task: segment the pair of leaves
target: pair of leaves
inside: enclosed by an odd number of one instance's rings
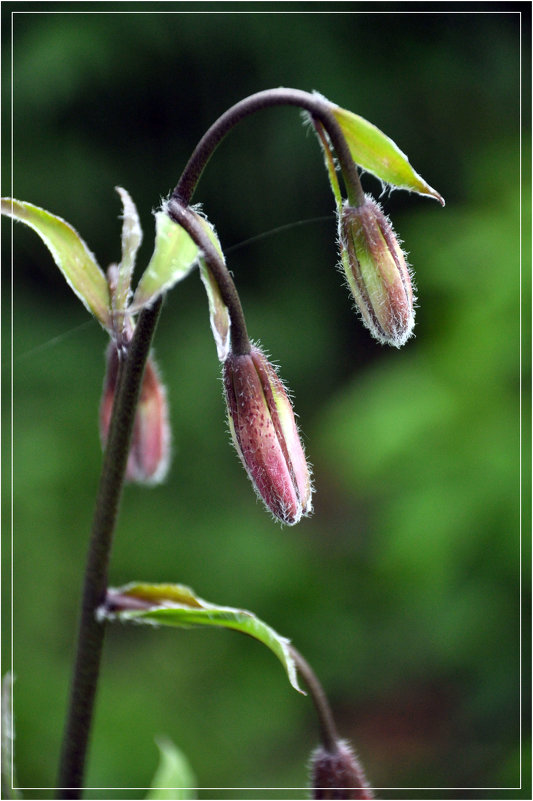
[[[131,281],[137,252],[142,240],[142,232],[136,208],[127,191],[117,187],[123,203],[122,260],[116,271],[117,276],[112,298],[106,276],[86,244],[74,228],[62,218],[30,203],[9,198],[2,199],[2,213],[26,224],[38,234],[46,245],[67,282],[86,307],[106,329],[113,330],[113,317],[116,313],[135,312],[152,303],[158,296],[172,285],[186,276],[193,267],[198,255],[198,248],[183,229],[173,223],[163,211],[156,212],[156,241],[153,256],[140,281],[130,306]]]
[[[136,208],[129,194],[123,188],[117,187],[123,206],[122,255],[120,264],[112,269],[113,278],[111,292],[108,279],[85,242],[71,225],[58,216],[30,203],[9,198],[1,199],[2,213],[29,226],[40,236],[69,285],[91,314],[112,334],[123,327],[126,315],[135,314],[154,302],[158,297],[187,276],[196,263],[200,264],[201,276],[208,295],[211,323],[220,360],[224,360],[229,347],[229,315],[214,278],[201,258],[200,250],[185,230],[170,219],[164,208],[156,213],[156,235],[153,255],[139,282],[131,300],[131,284],[137,251],[142,241],[142,232]],[[212,227],[198,215],[199,219],[217,248],[222,253],[218,239]]]

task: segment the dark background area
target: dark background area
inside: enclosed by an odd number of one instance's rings
[[[247,120],[225,140],[206,169],[195,197],[215,224],[242,297],[250,334],[268,350],[291,390],[316,480],[315,515],[291,529],[281,529],[261,507],[229,443],[217,356],[209,328],[205,293],[195,273],[167,296],[154,347],[170,400],[174,453],[168,480],[156,489],[126,488],[116,535],[109,580],[116,586],[134,579],[183,582],[214,603],[250,609],[297,645],[322,679],[343,736],[354,743],[380,798],[528,798],[530,790],[510,790],[529,778],[527,737],[520,739],[520,309],[520,14],[525,9],[522,63],[529,79],[529,4],[209,4],[3,3],[4,194],[35,203],[73,223],[103,267],[120,257],[120,202],[113,188],[124,185],[138,206],[144,230],[137,276],[151,257],[154,227],[152,212],[168,194],[201,134],[228,106],[254,91],[281,85],[316,91],[370,120],[396,141],[419,173],[446,198],[447,206],[399,190],[381,197],[415,269],[418,298],[416,337],[400,351],[376,345],[358,321],[338,270],[333,200],[317,143],[293,109],[270,109]],[[11,665],[10,627],[13,623],[17,773],[20,786],[50,788],[54,784],[69,681],[81,578],[101,460],[97,421],[107,337],[70,291],[38,236],[18,225],[14,231],[12,314],[3,314],[4,342],[13,342],[13,548],[4,528],[4,672]],[[158,630],[117,627],[108,630],[87,780],[92,788],[148,787],[158,760],[153,736],[166,734],[186,753],[202,788],[303,788],[317,735],[311,704],[292,690],[274,656],[254,641],[229,632]],[[10,304],[10,223],[4,222],[4,304]],[[10,520],[10,444],[4,440],[5,522]],[[90,790],[92,798],[144,797],[144,791]],[[523,213],[529,215],[529,174],[522,184]],[[364,175],[365,190],[380,195],[380,182]],[[269,798],[268,790],[241,791],[241,798]],[[6,394],[10,384],[10,354],[4,361]],[[34,790],[25,797],[51,797],[52,790]],[[203,789],[199,798],[220,797],[220,790]],[[6,402],[4,431],[10,431],[10,402]],[[529,90],[521,117],[529,121]]]

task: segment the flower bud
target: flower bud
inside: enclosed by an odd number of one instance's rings
[[[163,480],[168,469],[170,448],[170,433],[165,389],[159,378],[155,364],[150,356],[146,364],[135,420],[126,473],[126,481],[147,484],[154,484]],[[111,341],[107,351],[107,368],[102,399],[100,407],[100,433],[103,448],[107,441],[113,405],[117,387],[119,360],[117,345]]]
[[[284,387],[274,368],[259,348],[252,346],[250,353],[239,355],[230,352],[224,364],[223,377],[230,429],[237,452],[257,492],[273,515],[284,523],[292,525],[312,511],[311,499],[312,489],[310,472],[299,436],[292,407]]]
[[[368,786],[363,770],[349,745],[341,740],[336,743],[335,751],[330,751],[321,746],[314,751],[311,760],[311,785],[314,799],[374,799],[373,793]]]
[[[414,323],[414,300],[409,271],[402,251],[390,222],[377,203],[368,194],[360,207],[344,205],[339,220],[339,235],[343,267],[352,293],[365,325],[379,342],[401,347],[412,334]]]

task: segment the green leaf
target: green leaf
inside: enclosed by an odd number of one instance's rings
[[[304,694],[298,684],[296,668],[290,649],[290,641],[280,635],[249,611],[215,605],[200,598],[187,586],[174,584],[152,584],[132,583],[117,589],[109,589],[105,606],[100,608],[99,616],[103,619],[162,625],[185,628],[199,626],[211,626],[227,628],[242,632],[258,640],[268,647],[278,658],[284,666],[291,684],[296,690]]]
[[[230,344],[230,319],[227,307],[222,298],[218,284],[201,255],[199,259],[200,276],[206,290],[208,299],[211,329],[216,343],[218,357],[221,362],[225,361],[229,352]],[[203,217],[197,213],[196,217],[205,229],[223,261],[225,261],[219,239],[212,225]]]
[[[444,200],[438,192],[428,185],[422,177],[414,171],[407,157],[392,140],[371,123],[359,116],[349,111],[333,105],[331,110],[340,126],[348,144],[352,157],[357,164],[383,181],[399,188],[410,190],[420,194],[432,196],[444,206]]]
[[[156,238],[154,251],[149,264],[139,282],[129,311],[135,312],[152,303],[164,292],[186,277],[195,265],[198,254],[198,248],[184,228],[172,220],[165,211],[156,212]]]
[[[186,801],[197,797],[195,790],[197,782],[189,763],[182,751],[177,748],[168,738],[158,738],[156,742],[160,752],[160,759],[159,764],[151,784],[151,788],[145,797],[150,801]]]
[[[2,213],[31,227],[41,238],[49,250],[68,283],[86,307],[99,321],[105,328],[110,328],[111,320],[109,291],[106,278],[95,258],[74,228],[61,218],[52,214],[37,206],[10,198],[3,198],[1,204]]]
[[[113,295],[113,307],[115,311],[123,312],[126,308],[129,296],[136,255],[142,241],[142,231],[136,207],[129,194],[126,190],[116,186],[116,190],[120,196],[123,206],[122,251],[122,258],[118,270],[117,286]]]
[[[314,126],[319,139],[324,158],[329,180],[335,199],[338,214],[340,215],[342,211],[342,197],[336,170],[334,155],[324,128],[318,120],[312,118],[312,123]]]

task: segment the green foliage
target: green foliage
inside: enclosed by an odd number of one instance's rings
[[[440,194],[429,186],[425,180],[412,168],[407,157],[394,142],[374,125],[353,112],[336,107],[333,112],[346,138],[352,157],[356,163],[379,179],[397,188],[407,189],[436,198],[444,206],[444,201]]]
[[[297,691],[302,692],[298,684],[295,664],[289,648],[289,641],[280,635],[253,614],[245,610],[214,605],[200,598],[188,587],[175,584],[159,584],[131,583],[123,587],[109,590],[110,610],[103,608],[101,614],[104,619],[168,626],[180,628],[187,628],[197,626],[211,626],[231,629],[248,635],[261,642],[277,656],[286,670],[290,683]],[[128,608],[127,602],[131,599],[140,603],[146,608],[136,609]],[[123,602],[127,603],[125,608],[120,608]]]
[[[202,256],[198,259],[201,279],[207,294],[209,307],[210,323],[217,349],[219,360],[223,362],[228,355],[230,342],[230,324],[229,311],[222,298],[219,286]],[[198,215],[197,218],[204,227],[224,262],[224,255],[216,232],[206,219]]]
[[[142,230],[136,207],[128,192],[121,187],[115,187],[121,198],[123,205],[123,222],[121,242],[122,246],[122,257],[118,269],[117,285],[114,294],[113,301],[115,309],[124,310],[128,304],[132,277],[135,264],[136,255],[142,241]]]
[[[156,215],[156,241],[153,255],[139,282],[132,303],[132,311],[139,310],[144,306],[153,302],[164,292],[186,277],[194,266],[198,253],[198,249],[185,230],[170,220],[165,211],[158,211]]]
[[[69,285],[91,313],[105,326],[110,325],[109,302],[109,293],[106,278],[85,243],[71,225],[59,217],[29,203],[9,198],[2,198],[2,214],[24,223],[34,230],[43,240]]]
[[[160,753],[160,761],[149,792],[146,796],[147,801],[185,801],[196,798],[196,793],[194,789],[196,785],[196,779],[184,754],[168,739],[158,738],[157,743]]]

